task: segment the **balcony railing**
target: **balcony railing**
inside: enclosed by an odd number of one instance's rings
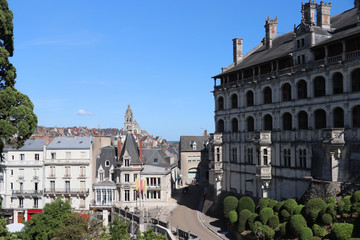
[[[328,64],[330,64],[328,65],[337,63],[342,60],[342,56],[340,55],[332,57],[330,57],[328,59]]]
[[[70,174],[66,174],[62,177],[65,179],[67,179],[71,178],[71,175]]]
[[[23,180],[24,178],[24,176],[20,176],[22,175],[18,176],[18,180],[19,179]]]
[[[81,188],[83,189],[69,188],[45,188],[44,191],[45,194],[89,194],[89,189]]]
[[[33,176],[34,181],[35,180],[39,180],[39,176]]]
[[[100,201],[92,200],[90,204],[90,205],[95,207],[96,205],[96,207],[107,206],[113,206],[114,203],[111,201],[106,201],[108,202],[102,201]]]
[[[33,195],[42,195],[43,193],[43,191],[41,190],[12,190],[12,194],[15,195],[20,195],[20,196],[24,195],[28,196]]]
[[[24,206],[25,205],[21,204],[17,207],[20,208],[24,208]]]
[[[162,187],[159,185],[155,184],[153,185],[148,185],[147,187],[150,189],[159,189]]]
[[[84,174],[80,174],[78,178],[81,179],[85,179],[86,177],[86,175]]]

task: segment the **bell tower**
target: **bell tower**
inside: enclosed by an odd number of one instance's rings
[[[124,131],[129,131],[130,133],[133,129],[133,123],[134,119],[133,118],[133,114],[131,109],[130,104],[129,104],[125,114],[124,125]]]

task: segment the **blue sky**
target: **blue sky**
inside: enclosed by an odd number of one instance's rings
[[[169,140],[179,140],[180,135],[201,135],[205,128],[210,132],[214,132],[214,104],[212,92],[214,83],[211,77],[220,73],[222,67],[228,66],[232,61],[232,38],[243,37],[245,53],[260,43],[265,34],[264,24],[267,16],[273,18],[278,17],[278,35],[294,30],[294,24],[299,24],[301,19],[301,0],[252,1],[230,0],[126,0],[106,0],[102,1],[88,0],[8,0],[10,8],[14,14],[15,53],[11,61],[17,69],[16,87],[31,98],[39,121],[39,125],[65,127],[77,126],[122,128],[127,104],[131,105],[134,115],[141,128],[156,136],[161,136]],[[334,0],[332,4],[331,15],[337,14],[353,7],[353,0]]]

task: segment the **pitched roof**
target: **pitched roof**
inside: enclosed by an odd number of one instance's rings
[[[9,148],[5,148],[4,151],[15,151],[13,150],[20,151],[42,151],[45,144],[45,139],[43,138],[38,138],[34,139],[29,139],[24,142],[24,146],[18,149],[10,147]]]
[[[161,167],[169,167],[171,166],[169,162],[166,160],[166,156],[168,156],[160,149],[143,149],[143,161],[145,165],[151,165]],[[157,163],[154,162],[154,159],[157,159]]]
[[[171,172],[171,168],[166,168],[157,166],[149,165],[145,165],[142,171],[141,170],[141,174],[148,175],[165,175]]]
[[[263,44],[259,45],[246,54],[241,62],[236,65],[230,66],[228,70],[224,71],[224,72],[213,77],[214,78],[220,77],[227,74],[234,72],[241,69],[245,69],[253,66],[268,62],[274,59],[278,59],[287,56],[294,51],[293,34],[295,33],[292,31],[285,34],[279,36],[272,40],[272,47],[268,48]],[[318,26],[310,26],[315,33],[316,34],[329,36],[321,41],[319,40],[314,47],[318,46],[334,41],[338,40],[351,35],[359,34],[360,30],[360,26],[357,26],[357,10],[358,9],[354,8],[349,10],[331,17],[331,27],[329,31],[322,28]]]
[[[55,137],[47,147],[47,149],[89,149],[92,143],[92,138],[90,137]]]
[[[142,162],[140,160],[139,154],[139,150],[136,143],[135,139],[132,133],[128,133],[125,140],[124,145],[122,148],[121,153],[121,159],[122,159],[126,151],[127,150],[131,158],[130,164],[132,165],[136,164],[142,164]]]
[[[209,141],[210,137],[206,136],[181,136],[180,139],[180,150],[181,152],[188,151],[193,152],[197,152],[201,151],[205,149],[206,145]],[[196,149],[193,149],[193,144],[196,143]]]

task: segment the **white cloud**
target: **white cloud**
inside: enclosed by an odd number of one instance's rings
[[[79,115],[93,115],[93,113],[92,112],[88,112],[82,109],[79,109],[77,113]]]

